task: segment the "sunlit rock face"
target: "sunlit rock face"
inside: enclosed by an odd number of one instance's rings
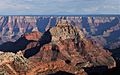
[[[39,39],[42,35],[42,33],[37,31],[34,31],[30,33],[26,33],[26,34],[22,36],[26,36],[24,37],[28,40],[31,40],[38,41]]]
[[[52,41],[57,41],[61,39],[61,40],[70,39],[76,39],[74,38],[78,37],[77,33],[75,29],[76,28],[71,25],[69,24],[71,23],[65,20],[61,20],[57,23],[56,27],[51,28],[50,30],[52,37]]]

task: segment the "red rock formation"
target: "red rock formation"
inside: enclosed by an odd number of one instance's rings
[[[42,35],[43,34],[37,31],[32,31],[34,32],[28,33],[24,35],[27,40],[31,40],[38,41],[39,39]]]
[[[70,39],[66,39],[64,40],[60,39],[56,41],[55,42],[52,38],[53,42],[46,44],[41,47],[40,52],[37,53],[37,54],[30,58],[30,60],[34,61],[47,62],[45,63],[50,62],[52,61],[52,62],[56,61],[60,62],[57,60],[59,59],[65,62],[65,63],[71,65],[69,66],[80,68],[78,67],[83,67],[100,66],[108,66],[108,68],[112,68],[116,66],[116,64],[115,60],[111,57],[111,53],[109,51],[105,50],[101,47],[96,46],[94,42],[92,40],[88,39],[81,33],[80,34],[80,40],[78,40],[76,41],[80,44],[78,45],[80,46],[76,45],[75,39],[69,38]],[[63,32],[66,33],[68,32]],[[75,33],[77,33],[76,31]],[[54,34],[53,36],[55,36]],[[76,35],[75,37],[77,37]],[[53,59],[55,60],[52,60]]]
[[[108,68],[112,68],[116,66],[115,60],[111,57],[111,53],[109,51],[102,49],[104,48],[98,47],[94,44],[93,45],[92,41],[86,39],[85,41],[84,39],[82,43],[84,44],[83,48],[83,52],[86,52],[84,53],[87,58],[92,62],[96,64],[92,64],[95,66],[104,65],[108,66]]]

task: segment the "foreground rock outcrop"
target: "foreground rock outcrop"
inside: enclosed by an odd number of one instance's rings
[[[95,42],[86,37],[82,31],[76,26],[71,25],[68,21],[61,19],[63,20],[58,21],[57,25],[54,27],[50,28],[45,32],[42,34],[38,32],[34,32],[29,34],[23,35],[27,40],[33,40],[28,44],[27,44],[26,48],[16,53],[17,54],[6,52],[1,52],[0,57],[1,61],[0,62],[0,72],[5,74],[12,75],[43,75],[50,74],[54,73],[58,71],[63,71],[71,73],[77,75],[87,75],[87,74],[84,70],[84,68],[89,67],[105,66],[109,69],[116,67],[116,63],[112,56],[111,57],[111,53],[101,47],[97,46]],[[7,69],[6,67],[7,65]],[[33,37],[34,36],[36,37]]]

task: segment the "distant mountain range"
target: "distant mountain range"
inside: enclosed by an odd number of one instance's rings
[[[59,20],[63,18],[67,20],[73,25],[75,25],[82,30],[87,37],[92,39],[96,42],[99,42],[99,44],[104,46],[105,48],[114,49],[119,47],[120,45],[120,17],[119,15],[117,16],[0,16],[0,44],[2,44],[4,42],[11,41],[15,41],[21,37],[21,35],[26,34],[24,33],[29,33],[33,31],[37,31],[44,32],[51,27],[54,27],[58,21]]]

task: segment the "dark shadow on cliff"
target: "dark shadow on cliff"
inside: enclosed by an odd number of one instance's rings
[[[108,71],[108,67],[106,66],[98,66],[96,67],[84,68],[85,72],[87,72],[88,75],[104,75],[104,73]]]
[[[105,48],[105,49],[110,51],[111,52],[113,57],[118,59],[119,57],[120,59],[120,47],[115,49],[111,49]]]
[[[44,33],[39,40],[37,45],[35,46],[37,47],[34,47],[25,51],[24,56],[27,58],[31,57],[32,56],[33,56],[39,52],[41,47],[46,44],[50,43],[52,38],[50,31],[49,30],[51,29],[49,29],[45,32]]]
[[[52,61],[58,60],[57,59],[59,51],[58,46],[54,44],[52,44],[52,50],[53,54],[51,60]]]
[[[74,74],[63,71],[58,71],[58,72],[51,74],[47,74],[50,75],[76,75]]]
[[[11,41],[2,44],[1,46],[0,44],[0,51],[7,52],[11,52],[16,53],[21,50],[24,50],[29,43],[34,42],[33,40],[28,40],[23,36],[20,38],[15,42],[9,42]],[[36,54],[40,51],[40,49],[43,45],[48,43],[51,42],[52,36],[51,38],[51,33],[48,31],[51,29],[48,29],[41,37],[39,40],[37,45],[35,46],[37,47],[34,47],[25,51],[24,55],[27,59],[28,58]]]
[[[23,36],[20,38],[15,42],[6,42],[0,45],[0,51],[7,52],[11,52],[15,53],[19,51],[20,50],[24,50],[29,43],[31,42],[33,42],[28,40]]]

